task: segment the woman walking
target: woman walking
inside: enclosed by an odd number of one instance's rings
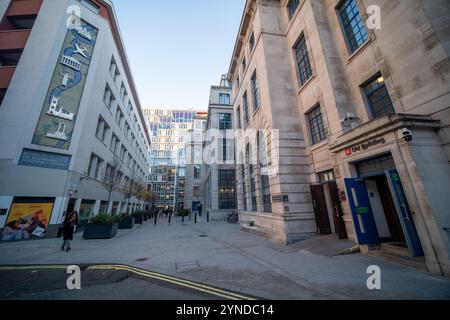
[[[71,250],[71,246],[70,241],[72,241],[75,228],[78,223],[78,213],[79,212],[75,211],[67,215],[63,223],[63,239],[64,241],[62,246],[60,250],[68,252]]]

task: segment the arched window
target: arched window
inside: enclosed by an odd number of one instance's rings
[[[269,173],[268,169],[269,169],[267,157],[266,144],[266,140],[264,131],[258,131],[258,162],[260,170],[261,191],[261,195],[263,202],[263,211],[268,213],[272,213],[271,197],[270,188]]]

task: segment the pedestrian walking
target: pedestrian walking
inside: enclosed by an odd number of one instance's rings
[[[73,241],[73,237],[77,223],[78,225],[79,216],[77,211],[75,211],[67,215],[63,223],[63,244],[61,248],[62,251],[66,251],[67,252],[71,251],[71,241]]]
[[[199,216],[202,216],[203,206],[201,202],[198,207]]]

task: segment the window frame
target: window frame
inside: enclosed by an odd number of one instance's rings
[[[312,78],[314,74],[307,43],[305,34],[306,33],[302,32],[292,48],[293,50],[296,63],[299,84],[301,88]],[[301,59],[299,61],[299,51],[304,54],[300,57]],[[302,70],[302,65],[304,65],[305,70]],[[303,75],[308,76],[305,78],[303,78]]]
[[[346,45],[350,55],[354,54],[362,47],[363,47],[366,42],[370,40],[370,35],[363,20],[360,9],[358,5],[358,0],[342,0],[336,7],[339,22],[341,26],[341,30],[343,34]],[[351,29],[352,33],[352,37],[350,37],[347,31],[346,27],[351,25],[354,20],[359,18],[362,25],[362,30],[364,30],[365,35],[363,34],[362,38],[366,37],[363,42],[356,47],[354,47],[351,41],[354,37],[356,39],[357,33],[354,33],[354,28]],[[355,6],[357,10],[357,15],[354,15],[352,19],[347,23],[344,23],[344,19],[343,15],[344,11],[343,8],[349,6],[353,1]],[[361,30],[359,27],[358,34]],[[347,14],[346,18],[349,18]]]
[[[311,142],[311,145],[315,145],[327,139],[328,135],[326,131],[321,105],[317,104],[316,106],[309,110],[306,114],[306,119],[308,124]],[[319,131],[315,134],[314,129],[315,128],[317,127]],[[312,117],[313,113],[316,113],[317,111],[320,112]],[[320,122],[316,122],[316,121],[320,116]],[[318,140],[317,138],[318,135]]]

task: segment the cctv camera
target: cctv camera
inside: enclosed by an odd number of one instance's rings
[[[409,142],[413,140],[412,132],[407,128],[404,128],[400,130],[400,136],[407,142]]]

